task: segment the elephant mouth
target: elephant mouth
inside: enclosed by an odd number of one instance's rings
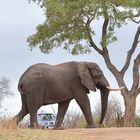
[[[108,89],[106,88],[107,86],[108,85],[104,85],[100,83],[97,83],[96,85],[97,89]]]

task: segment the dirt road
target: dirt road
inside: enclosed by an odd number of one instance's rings
[[[140,140],[140,128],[136,127],[134,128],[104,128],[88,129],[71,129],[61,130],[62,134],[64,131],[64,133],[77,136],[80,137],[81,137],[82,140],[84,139],[85,140]]]

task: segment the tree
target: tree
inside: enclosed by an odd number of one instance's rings
[[[13,94],[10,89],[10,80],[4,77],[0,79],[0,104],[1,106],[1,101],[6,97],[11,96],[9,95],[13,95]]]
[[[72,1],[66,0],[32,0],[36,2],[43,8],[46,18],[45,22],[37,27],[37,32],[33,35],[28,37],[28,42],[31,49],[39,45],[40,50],[45,53],[49,53],[53,48],[60,47],[68,51],[74,55],[86,53],[92,52],[90,51],[95,50],[104,58],[105,63],[107,67],[112,73],[116,79],[117,82],[120,87],[124,86],[125,88],[121,90],[121,94],[124,99],[125,105],[124,126],[135,126],[135,118],[136,96],[140,93],[139,74],[140,56],[140,52],[137,52],[137,56],[134,58],[132,71],[133,75],[133,82],[132,86],[129,90],[124,79],[124,77],[129,67],[132,60],[132,56],[138,47],[140,35],[140,8],[139,10],[140,5],[140,1],[136,0],[104,0],[106,1],[100,0],[70,0]],[[127,53],[126,60],[120,71],[112,62],[109,53],[109,45],[117,40],[117,36],[115,30],[122,27],[131,22],[136,23],[137,29],[131,46],[129,43],[130,47]],[[94,38],[95,34],[94,26],[93,25],[94,21],[102,21],[101,34],[101,40],[97,43]]]

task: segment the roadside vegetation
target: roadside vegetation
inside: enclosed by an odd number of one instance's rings
[[[93,114],[94,119],[93,117],[95,127],[100,127],[106,128],[113,127],[124,127],[124,112],[122,108],[122,103],[117,99],[113,97],[109,100],[108,105],[108,107],[105,119],[102,125],[100,126],[99,125],[100,116],[101,112],[101,103],[99,102],[96,104],[95,109],[92,114]],[[85,119],[83,115],[80,111],[72,110],[71,110],[67,112],[65,118],[63,122],[63,127],[66,128],[84,128],[86,127],[86,123]],[[136,127],[140,127],[140,117],[137,113],[136,117],[137,116],[135,120],[136,126]]]
[[[68,132],[61,130],[63,131],[56,131],[49,129],[37,129],[21,128],[21,127],[16,125],[16,123],[10,118],[12,117],[7,118],[3,117],[5,118],[0,118],[0,140],[12,140],[10,139],[19,140],[38,140],[36,139],[43,140],[82,140],[86,137],[82,137],[81,135],[71,135],[71,133],[66,133]],[[105,128],[114,127],[123,127],[124,125],[124,121],[123,116],[124,114],[121,108],[121,104],[118,99],[112,98],[109,101],[107,114],[103,124],[101,127]],[[63,124],[64,129],[66,130],[69,128],[84,128],[86,127],[86,123],[85,119],[83,115],[80,111],[73,110],[69,110],[66,114],[62,126]],[[95,127],[99,127],[98,123],[100,118],[100,103],[97,103],[96,106],[94,113],[93,111],[94,121]],[[136,126],[140,127],[140,116],[137,116],[136,121]]]
[[[13,95],[13,92],[11,90],[11,83],[9,79],[5,77],[1,77],[0,80],[0,106],[1,108],[1,103],[3,100],[5,98]]]
[[[21,128],[17,126],[16,127],[16,123],[10,119],[2,119],[0,122],[0,140],[39,140],[37,139],[42,140],[81,140],[83,139],[79,136],[76,136],[68,134],[64,133],[66,132],[59,131],[55,131],[48,129],[45,130],[41,129],[32,129],[26,128],[28,129]]]

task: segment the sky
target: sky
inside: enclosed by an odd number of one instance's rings
[[[20,111],[21,107],[20,94],[17,90],[18,81],[23,72],[31,65],[37,63],[43,63],[56,64],[65,62],[70,61],[89,61],[98,63],[108,80],[110,84],[117,87],[118,86],[114,78],[111,74],[106,67],[102,57],[98,55],[94,50],[92,54],[85,55],[73,56],[64,51],[60,49],[56,49],[50,54],[42,54],[38,48],[36,48],[31,51],[28,46],[27,41],[26,42],[28,36],[33,34],[36,30],[36,25],[43,23],[44,19],[43,11],[40,7],[33,3],[29,4],[27,0],[16,0],[8,1],[10,0],[5,0],[1,1],[0,8],[0,67],[0,77],[4,76],[10,79],[11,83],[11,89],[15,94],[13,97],[6,99],[2,102],[2,108],[0,109],[0,113],[2,112],[14,115]],[[125,61],[127,51],[131,45],[134,34],[136,30],[136,26],[133,24],[129,24],[127,28],[126,26],[122,29],[116,31],[119,38],[117,43],[115,43],[109,47],[110,53],[111,58],[112,56],[112,62],[117,66],[115,67],[121,68]],[[91,93],[89,96],[91,103],[92,108],[97,103],[100,97],[98,92],[94,93]],[[96,35],[95,39],[97,43],[99,39],[100,31],[100,22],[94,22],[93,25],[96,30]],[[131,74],[129,69],[125,77],[128,87],[130,87],[131,83]],[[123,105],[123,100],[121,95],[117,92],[110,93],[121,101]],[[70,104],[70,108],[78,108],[78,106],[75,107],[75,103],[74,101]],[[45,107],[45,109],[51,112],[52,110],[50,106],[49,107]],[[137,48],[136,53],[140,51]],[[55,104],[54,108],[58,107]],[[137,106],[138,111],[139,106]],[[129,28],[129,33],[128,31]]]

